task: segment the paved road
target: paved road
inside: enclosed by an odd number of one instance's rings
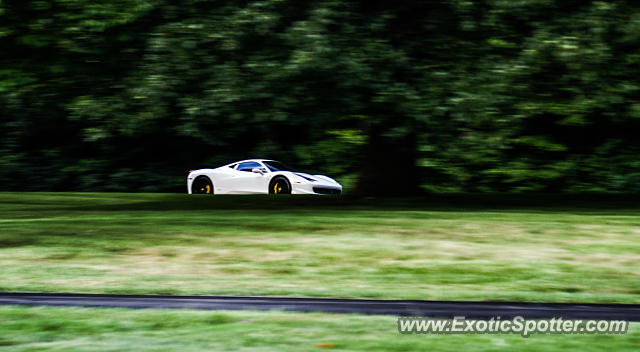
[[[229,310],[278,310],[311,312],[348,313],[445,317],[462,316],[478,318],[523,316],[527,318],[550,318],[557,317],[579,319],[604,319],[640,321],[640,304],[581,304],[557,303],[488,302],[436,301],[402,300],[327,299],[323,298],[255,297],[215,296],[124,295],[56,293],[8,293],[0,293],[0,305],[111,307],[140,308],[179,308]]]

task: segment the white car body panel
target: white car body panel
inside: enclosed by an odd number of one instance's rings
[[[342,194],[342,186],[337,182],[331,178],[323,175],[310,175],[305,173],[288,171],[271,171],[263,162],[274,161],[269,159],[248,159],[228,164],[214,169],[200,169],[191,171],[187,178],[187,188],[188,194],[192,194],[192,185],[194,180],[199,176],[205,176],[209,178],[213,184],[213,193],[218,195],[223,194],[269,194],[269,182],[276,176],[283,176],[289,181],[291,188],[291,194],[327,194],[328,191],[334,194]],[[241,163],[258,163],[264,174],[246,171],[239,171],[234,168]],[[312,181],[304,178],[314,179]]]

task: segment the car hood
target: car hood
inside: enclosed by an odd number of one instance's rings
[[[323,183],[327,183],[339,185],[335,180],[327,176],[323,175],[313,175],[305,173],[299,172],[292,172],[293,174],[306,177],[320,181]]]

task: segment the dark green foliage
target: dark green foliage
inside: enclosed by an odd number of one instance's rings
[[[102,2],[79,0],[32,1],[0,0],[0,189],[8,190],[184,191],[184,177],[189,169],[209,167],[247,157],[278,158],[307,170],[337,176],[350,190],[365,193],[409,193],[420,187],[432,191],[640,192],[640,100],[640,12],[633,1],[443,1],[295,1],[117,0]]]

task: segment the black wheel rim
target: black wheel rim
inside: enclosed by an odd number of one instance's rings
[[[213,188],[211,184],[208,180],[204,179],[200,178],[202,179],[196,179],[192,187],[193,193],[198,194],[212,194],[213,192]]]
[[[290,193],[288,182],[282,179],[276,179],[278,180],[274,181],[272,186],[271,187],[270,191],[274,194],[286,194]]]

